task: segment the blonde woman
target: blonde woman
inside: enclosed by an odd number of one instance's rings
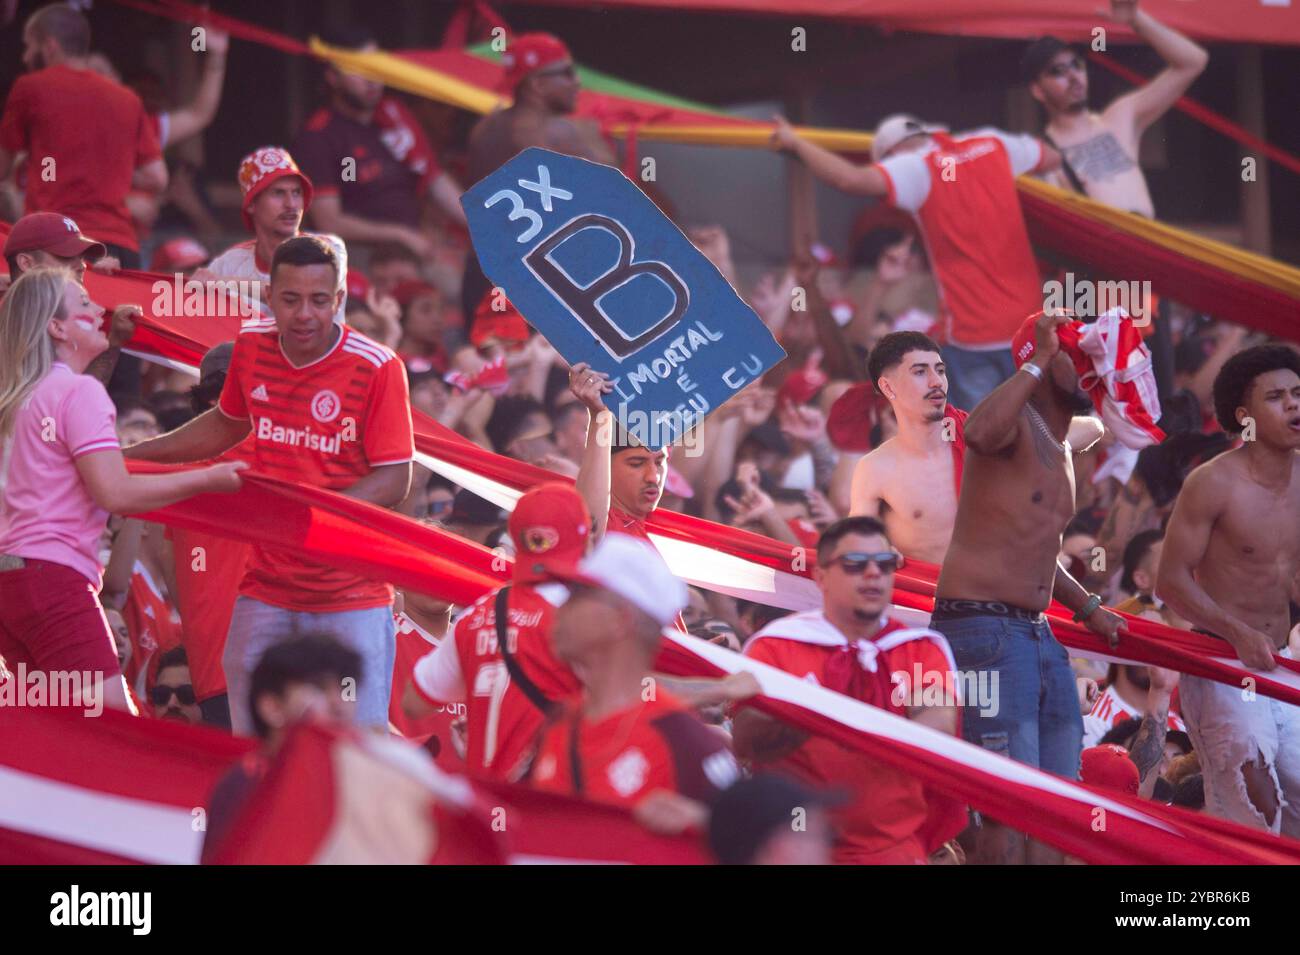
[[[5,294],[0,310],[0,659],[16,677],[20,663],[28,671],[89,674],[94,691],[83,690],[81,700],[49,702],[83,706],[95,705],[88,692],[111,706],[129,709],[113,641],[98,595],[102,581],[96,546],[110,512],[130,514],[162,507],[199,493],[238,491],[243,463],[227,463],[177,474],[128,475],[114,428],[115,410],[102,384],[84,373],[91,361],[109,346],[101,321],[105,309],[93,303],[69,270],[39,267],[23,274]]]

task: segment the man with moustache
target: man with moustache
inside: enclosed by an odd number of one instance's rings
[[[1012,353],[1019,370],[971,411],[965,426],[966,453],[954,530],[937,585],[932,626],[948,639],[958,668],[1001,688],[997,712],[966,706],[962,732],[967,741],[1069,779],[1077,778],[1083,731],[1075,681],[1065,650],[1055,639],[1043,613],[1054,597],[1075,613],[1075,618],[1116,646],[1123,619],[1102,607],[1102,597],[1087,592],[1057,563],[1063,532],[1075,512],[1074,452],[1066,436],[1073,413],[1092,407],[1071,358],[1062,350],[1057,328],[1072,321],[1068,316],[1044,312],[1026,319],[1013,340]],[[985,863],[1061,862],[1061,854],[985,819],[975,857]]]
[[[275,250],[284,242],[301,234],[303,216],[312,203],[314,189],[312,181],[299,167],[288,151],[276,146],[267,146],[254,151],[240,161],[238,181],[241,192],[241,214],[245,227],[253,233],[254,238],[234,245],[193,274],[197,281],[225,280],[257,283],[257,301],[250,304],[261,306],[270,282],[270,263]],[[339,260],[344,297],[335,316],[335,322],[343,324],[346,304],[347,251],[343,239],[331,234],[315,234],[330,244]]]

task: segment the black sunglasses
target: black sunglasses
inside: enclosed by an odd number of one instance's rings
[[[186,684],[174,687],[160,684],[153,687],[150,694],[152,704],[159,707],[166,706],[170,701],[174,694],[182,705],[192,705],[197,701],[192,684]]]
[[[902,564],[901,556],[891,551],[874,553],[852,552],[844,554],[832,559],[830,563],[838,565],[842,570],[851,575],[864,573],[868,566],[874,564],[884,574],[894,573]]]

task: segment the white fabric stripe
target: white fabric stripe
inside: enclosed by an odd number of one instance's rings
[[[379,345],[354,333],[348,335],[345,347],[372,354],[382,363],[394,357],[394,353]]]
[[[1140,823],[1176,833],[1178,829],[1148,815],[1084,789],[1068,781],[980,748],[942,732],[814,685],[778,669],[701,640],[665,630],[664,636],[695,656],[700,657],[729,673],[747,670],[756,677],[765,696],[800,706],[856,730],[878,737],[912,745],[1011,782],[1027,786],[1081,803],[1091,809],[1100,806]]]
[[[203,833],[193,831],[193,816],[188,809],[95,791],[28,773],[6,766],[0,766],[0,823],[2,827],[145,862],[163,864],[196,864],[200,858]]]
[[[360,348],[352,347],[351,340],[343,345],[342,351],[362,358],[366,360],[376,367],[381,367],[384,360],[369,351]]]
[[[120,352],[143,360],[162,365],[176,371],[184,372],[197,378],[199,374],[198,368],[184,362],[164,357],[160,355],[123,348]]]

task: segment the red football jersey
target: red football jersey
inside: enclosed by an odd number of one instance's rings
[[[823,738],[812,736],[799,748],[773,766],[818,788],[849,792],[851,800],[831,813],[837,829],[835,860],[840,863],[925,861],[925,851],[916,835],[927,819],[927,806],[921,781]],[[844,635],[817,610],[778,619],[754,635],[745,646],[743,655],[842,692],[843,654],[853,653],[872,658],[873,674],[883,674],[882,686],[888,688],[872,702],[900,715],[906,715],[908,696],[892,692],[896,686],[922,692],[927,685],[940,686],[952,694],[956,669],[944,637],[929,629],[909,628],[888,618],[867,647],[850,646]]]
[[[132,643],[132,653],[127,665],[126,677],[129,685],[140,699],[147,699],[157,677],[161,656],[169,650],[181,645],[181,630],[172,618],[172,607],[145,566],[137,560],[130,580],[127,598],[121,612]]]
[[[537,788],[630,808],[655,790],[668,790],[708,804],[740,776],[725,735],[709,727],[679,701],[661,690],[654,699],[593,722],[583,718],[576,700],[545,730],[529,778]]]
[[[441,647],[418,662],[413,673],[416,689],[433,704],[465,703],[467,712],[467,764],[470,772],[494,780],[507,780],[531,750],[546,717],[510,677],[498,646],[494,592],[479,599],[454,623],[452,645]],[[546,698],[557,703],[575,695],[581,687],[569,667],[556,658],[551,648],[550,633],[556,608],[567,598],[567,589],[556,583],[514,585],[510,590],[507,637],[518,665]]]
[[[404,737],[422,745],[432,753],[439,768],[454,773],[464,773],[465,765],[452,744],[451,725],[456,719],[465,716],[466,709],[463,703],[439,704],[433,714],[415,719],[407,717],[401,706],[401,699],[413,677],[414,669],[419,660],[428,655],[451,635],[438,638],[422,628],[406,614],[395,614],[396,652],[389,711],[389,720],[392,727]],[[436,742],[430,743],[430,738],[436,738]]]
[[[406,374],[401,361],[389,350],[343,325],[330,352],[303,367],[294,367],[283,353],[274,319],[247,323],[238,336],[218,407],[231,418],[251,420],[253,448],[251,468],[256,472],[336,490],[346,489],[379,466],[412,461],[414,444]],[[266,603],[293,610],[328,612],[383,606],[392,603],[393,588],[327,565],[307,560],[290,551],[254,546],[240,593]]]

